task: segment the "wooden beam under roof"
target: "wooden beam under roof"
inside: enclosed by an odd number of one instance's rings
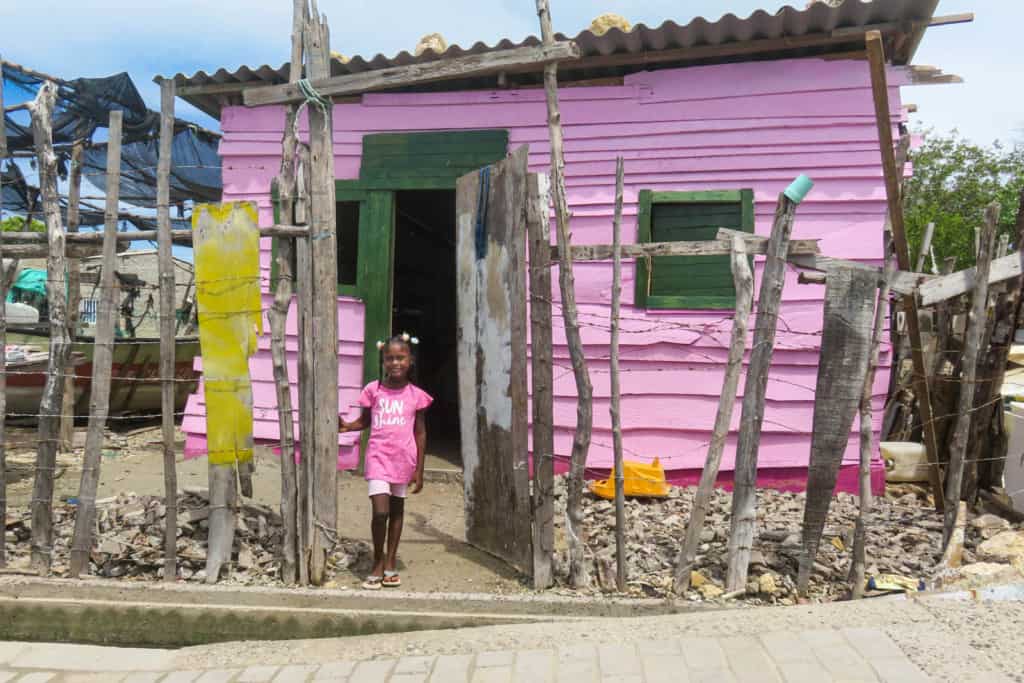
[[[461,78],[538,69],[547,64],[576,59],[581,55],[578,46],[570,41],[562,41],[548,46],[522,47],[394,67],[332,77],[311,82],[312,87],[323,97],[351,96],[367,92]],[[305,98],[297,84],[287,84],[255,88],[243,92],[245,106],[256,106],[300,102]]]

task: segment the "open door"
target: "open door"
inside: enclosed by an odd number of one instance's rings
[[[458,178],[456,197],[456,246],[459,412],[465,495],[466,532],[469,543],[502,558],[527,575],[532,573],[531,520],[527,431],[527,368],[526,255],[527,149],[524,145],[500,162]]]

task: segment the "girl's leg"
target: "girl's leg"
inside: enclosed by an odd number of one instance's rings
[[[373,545],[373,568],[370,576],[382,577],[385,567],[385,543],[387,534],[389,514],[389,494],[379,494],[370,496],[372,511],[371,529]]]
[[[403,526],[404,518],[404,505],[405,499],[401,497],[390,496],[390,508],[388,524],[387,545],[387,555],[384,569],[388,571],[395,571],[397,564],[397,552]]]

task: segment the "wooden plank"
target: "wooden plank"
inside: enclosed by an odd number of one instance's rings
[[[554,445],[553,422],[552,298],[552,280],[550,266],[550,230],[549,211],[550,189],[548,178],[543,174],[529,174],[528,181],[527,227],[529,250],[529,277],[531,334],[530,345],[533,419],[532,423],[533,465],[533,584],[535,589],[545,589],[553,585],[554,525]]]
[[[525,241],[522,232],[526,224],[528,155],[525,145],[497,165],[459,178],[457,190],[457,231],[456,264],[458,284],[458,316],[460,404],[466,513],[466,538],[470,543],[500,557],[528,575],[533,567],[527,451],[527,433]]]
[[[551,172],[557,232],[556,241],[560,249],[559,268],[559,281],[565,333],[570,355],[577,392],[577,417],[570,460],[566,513],[569,541],[569,582],[573,587],[584,588],[590,583],[584,555],[585,537],[581,515],[581,503],[585,477],[585,466],[592,433],[592,387],[587,368],[578,321],[572,258],[569,251],[571,236],[569,223],[570,217],[566,192],[563,135],[558,99],[557,62],[551,62],[544,67],[544,81],[551,154]],[[544,46],[549,47],[555,44],[548,0],[535,0]]]
[[[430,62],[377,69],[365,72],[332,77],[310,73],[313,88],[324,97],[350,96],[378,90],[406,87],[419,84],[496,74],[500,72],[513,73],[536,70],[543,66],[577,58],[580,54],[579,48],[569,40],[532,47],[522,47],[452,58],[445,58]],[[297,85],[289,84],[248,89],[243,92],[244,105],[251,107],[273,104],[285,104],[302,101],[304,97]]]
[[[850,430],[859,406],[868,364],[878,278],[872,273],[850,269],[838,269],[828,273],[822,338],[816,388],[806,499],[802,530],[803,549],[800,558],[797,587],[801,595],[806,594],[842,458],[849,441]]]
[[[892,127],[883,41],[880,32],[872,31],[866,37],[876,122],[879,138],[889,215],[899,271],[909,271],[912,267],[905,227],[900,186],[902,168],[897,167],[892,136]],[[929,477],[937,511],[943,508],[941,476],[937,454],[938,450],[934,427],[934,420],[916,297],[904,295],[904,306],[915,376],[914,391],[919,403],[925,447],[930,465]]]
[[[1000,210],[999,203],[993,203],[987,208],[980,238],[976,270],[978,285],[972,290],[971,303],[964,343],[964,351],[962,363],[961,388],[955,426],[951,442],[945,494],[947,503],[944,513],[943,548],[948,547],[956,522],[958,503],[961,499],[961,485],[963,480],[965,456],[974,402],[977,363],[987,318],[988,278]]]
[[[627,572],[625,530],[626,524],[624,502],[624,464],[620,407],[619,338],[621,299],[621,228],[624,176],[624,157],[618,156],[616,163],[616,185],[613,224],[613,276],[611,314],[610,357],[610,375],[611,391],[610,416],[612,428],[614,467],[616,570],[616,589],[621,593],[626,592]]]
[[[175,335],[175,277],[172,253],[170,209],[170,175],[174,122],[175,88],[173,81],[162,81],[161,87],[160,133],[157,178],[158,266],[158,276],[160,288],[159,311],[160,335],[161,424],[164,476],[164,491],[166,511],[164,537],[164,557],[163,578],[166,583],[176,581],[177,499],[177,479],[174,438],[175,416],[174,388],[176,340]]]
[[[77,233],[79,228],[82,172],[82,160],[84,152],[84,141],[76,140],[72,147],[68,182],[69,186],[66,219],[66,230],[68,234]],[[67,453],[72,450],[75,424],[75,410],[74,373],[70,372],[64,378],[65,385],[63,391],[60,430],[60,448]],[[79,316],[78,312],[80,297],[80,264],[76,258],[68,261],[68,284],[67,321],[69,338],[74,339],[77,332]]]
[[[79,232],[65,236],[69,249],[75,245],[83,249],[82,253],[89,256],[101,253],[104,236],[102,232]],[[264,237],[289,237],[302,238],[310,236],[308,226],[286,224],[260,227],[260,235]],[[10,232],[5,235],[5,242],[14,245],[41,245],[45,249],[46,239],[44,234],[31,232]],[[125,244],[135,241],[158,241],[160,233],[159,229],[139,231],[118,232],[116,239],[117,244]],[[191,244],[193,234],[191,230],[170,230],[172,242],[180,244]],[[84,251],[84,247],[94,247],[89,251]]]
[[[729,256],[731,247],[731,233],[735,232],[744,235],[747,253],[753,255],[762,255],[766,253],[768,240],[765,238],[720,228],[719,233],[728,232],[726,236],[713,240],[689,241],[650,242],[621,245],[622,258],[640,258],[666,256]],[[613,252],[612,245],[571,245],[571,257],[573,261],[602,261],[611,260]],[[815,255],[819,253],[818,240],[794,240],[790,245],[788,253],[792,256],[801,255]],[[559,252],[557,246],[551,246],[551,258],[553,262],[557,260]]]
[[[740,233],[733,235],[733,255],[731,261],[736,293],[736,305],[724,381],[708,452],[691,510],[683,542],[676,563],[674,579],[674,592],[681,596],[689,589],[692,570],[695,562],[704,520],[721,464],[730,425],[746,348],[746,339],[750,313],[752,309],[754,280],[746,250],[746,242]]]
[[[920,306],[928,306],[957,297],[974,290],[977,282],[977,268],[973,267],[952,274],[933,278],[919,286]],[[1024,267],[1021,263],[1024,259],[1024,251],[1018,251],[1008,255],[991,261],[988,280],[990,286],[1007,280],[1019,277],[1024,273]]]
[[[726,583],[728,592],[745,589],[750,554],[756,531],[756,492],[757,462],[769,370],[773,353],[777,322],[786,272],[786,256],[795,216],[796,204],[780,193],[777,206],[757,303],[757,311],[752,350],[746,379],[736,454],[735,481],[731,510],[731,524],[728,548],[728,569]]]
[[[301,442],[301,458],[297,468],[297,487],[298,491],[297,520],[299,539],[299,584],[309,584],[309,568],[311,541],[313,534],[312,488],[313,474],[313,417],[315,409],[314,386],[311,379],[313,364],[312,358],[314,329],[312,272],[310,254],[311,246],[309,240],[298,240],[296,244],[296,287],[298,294],[297,318],[299,335],[298,348],[299,431]],[[299,147],[295,205],[296,221],[307,220],[311,182],[310,155],[308,145]]]
[[[77,578],[88,569],[95,525],[96,498],[100,474],[105,426],[109,412],[113,347],[119,296],[118,282],[115,276],[119,194],[123,113],[119,110],[112,110],[109,117],[109,134],[106,171],[105,242],[100,274],[100,299],[97,313],[88,424],[70,559],[69,571],[72,578]]]
[[[31,567],[41,575],[47,575],[51,569],[53,541],[52,512],[54,479],[65,371],[71,347],[66,322],[66,268],[64,234],[57,185],[57,161],[52,142],[52,123],[57,86],[49,81],[42,84],[34,101],[29,104],[48,242],[46,291],[49,307],[50,329],[49,361],[47,375],[39,410],[38,448],[31,507],[32,528],[31,549]]]
[[[332,119],[332,107],[321,107],[314,104],[308,108],[309,116],[311,172],[310,255],[313,298],[311,312],[317,330],[312,340],[312,369],[305,381],[313,383],[313,433],[302,433],[304,455],[312,458],[313,468],[312,493],[313,528],[309,567],[311,584],[322,585],[327,579],[327,559],[336,539],[337,519],[337,487],[338,343],[336,210]],[[330,40],[326,16],[311,16],[306,23],[304,38],[309,75],[312,80],[326,79],[330,72]]]
[[[795,266],[824,272],[843,268],[876,273],[880,285],[884,278],[884,274],[881,269],[860,262],[817,255],[792,255],[786,260]],[[931,281],[933,277],[914,272],[894,271],[889,284],[891,291],[904,296],[914,296],[922,282],[923,283]]]

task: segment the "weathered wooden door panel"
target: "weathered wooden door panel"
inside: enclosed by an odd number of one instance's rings
[[[471,544],[502,558],[527,575],[532,571],[531,521],[527,451],[526,262],[527,148],[522,146],[501,162],[459,178],[457,185],[457,238],[456,243],[460,410],[467,538]]]

